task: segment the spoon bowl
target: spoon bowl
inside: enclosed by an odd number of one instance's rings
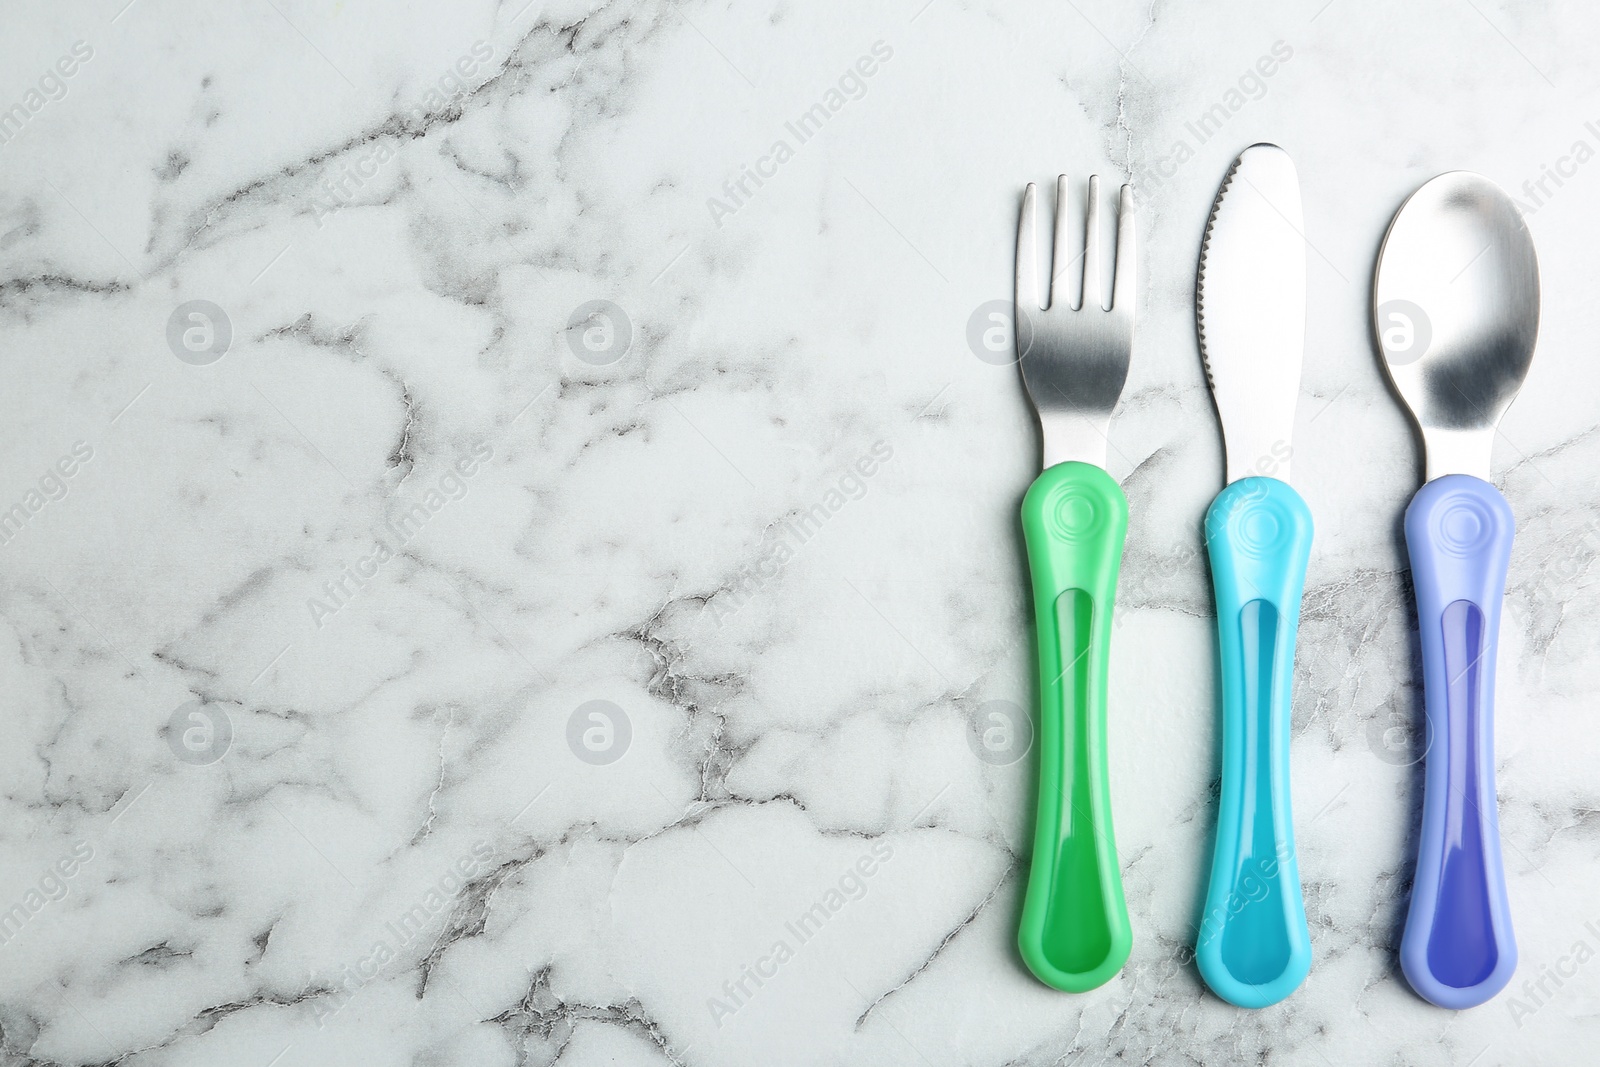
[[[1488,480],[1491,444],[1497,425],[1517,393],[1529,368],[1538,331],[1540,296],[1538,265],[1532,241],[1514,203],[1498,186],[1478,174],[1457,171],[1436,176],[1411,195],[1396,214],[1385,237],[1374,278],[1373,304],[1376,339],[1390,380],[1411,411],[1424,440],[1428,480],[1455,472]]]

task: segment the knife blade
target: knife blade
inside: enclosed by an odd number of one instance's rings
[[[1196,287],[1196,320],[1203,363],[1223,428],[1228,483],[1249,476],[1275,476],[1288,481],[1294,412],[1299,387],[1305,328],[1306,258],[1299,183],[1292,159],[1279,147],[1260,143],[1242,151],[1222,182],[1206,229]]]

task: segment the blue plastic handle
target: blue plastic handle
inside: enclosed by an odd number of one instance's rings
[[[1514,532],[1514,519],[1507,500],[1488,482],[1459,473],[1430,481],[1419,490],[1406,510],[1405,531],[1415,588],[1423,659],[1427,741],[1423,817],[1410,906],[1401,946],[1401,968],[1415,992],[1436,1005],[1459,1010],[1493,998],[1511,980],[1517,957],[1501,861],[1494,774],[1492,714],[1499,619]]]
[[[1203,979],[1218,996],[1239,1007],[1259,1008],[1281,1001],[1297,988],[1309,972],[1311,953],[1294,845],[1289,787],[1289,742],[1295,637],[1313,529],[1309,507],[1288,484],[1273,478],[1251,477],[1227,485],[1208,510],[1205,527],[1217,607],[1223,736],[1221,792],[1215,847],[1205,907],[1196,944],[1196,960]]]

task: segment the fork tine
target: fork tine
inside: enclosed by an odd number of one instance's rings
[[[1087,218],[1086,222],[1082,292],[1079,309],[1088,310],[1092,300],[1095,307],[1104,308],[1100,270],[1100,221],[1098,188],[1099,184],[1098,175],[1089,178]]]
[[[1063,305],[1070,307],[1071,301],[1070,290],[1064,280],[1075,260],[1070,253],[1070,214],[1068,207],[1069,178],[1064,174],[1058,176],[1056,190],[1049,306],[1054,307],[1059,300]]]
[[[1113,309],[1127,316],[1134,315],[1137,292],[1137,254],[1135,218],[1131,185],[1122,185],[1119,204],[1115,272],[1112,299]]]
[[[1030,182],[1026,187],[1021,210],[1017,241],[1014,300],[1016,308],[1036,311],[1041,309],[1036,238],[1036,186]]]

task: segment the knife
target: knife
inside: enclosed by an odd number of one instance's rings
[[[1236,1006],[1259,1008],[1285,999],[1308,974],[1311,954],[1294,846],[1289,789],[1289,743],[1295,636],[1312,535],[1310,508],[1288,483],[1305,326],[1305,245],[1298,178],[1290,157],[1278,146],[1260,143],[1244,150],[1231,166],[1218,191],[1204,236],[1196,285],[1196,320],[1202,358],[1223,431],[1227,485],[1209,507],[1204,524],[1217,610],[1223,754],[1215,848],[1195,953],[1199,970],[1212,991]]]

